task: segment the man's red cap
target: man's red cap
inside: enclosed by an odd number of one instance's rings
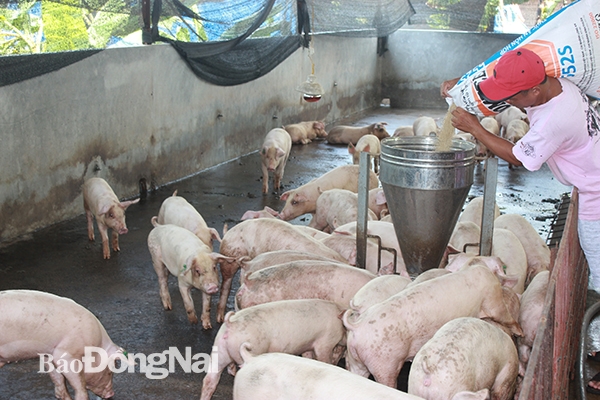
[[[495,67],[492,76],[482,81],[479,86],[483,96],[486,100],[493,102],[498,102],[503,101],[515,95],[523,90],[527,90],[542,83],[546,76],[543,60],[533,51],[523,48],[517,48],[502,55]]]

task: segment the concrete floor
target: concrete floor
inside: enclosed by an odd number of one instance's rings
[[[174,276],[170,278],[170,291],[173,303],[173,311],[164,311],[158,293],[158,284],[146,243],[147,236],[152,228],[150,220],[158,211],[163,200],[176,190],[198,209],[208,224],[222,233],[224,223],[234,226],[246,210],[260,210],[266,205],[278,210],[284,206],[277,193],[261,194],[260,156],[255,152],[248,155],[160,188],[127,210],[128,234],[120,237],[121,253],[113,253],[110,260],[103,260],[99,233],[95,244],[88,241],[84,214],[72,219],[36,232],[23,240],[0,248],[0,289],[29,289],[40,290],[71,298],[94,313],[103,324],[113,341],[130,352],[148,354],[161,352],[175,345],[182,354],[190,346],[193,353],[209,353],[218,327],[214,314],[217,297],[213,296],[212,330],[203,331],[201,326],[193,326],[188,322]],[[518,213],[524,215],[546,240],[560,195],[571,190],[554,179],[546,167],[536,172],[528,172],[521,168],[510,170],[505,162],[499,161],[497,201],[502,213]],[[115,399],[192,399],[200,396],[203,374],[186,373],[179,366],[166,379],[150,379],[141,373],[121,373],[114,376]],[[352,163],[346,147],[330,145],[321,140],[307,145],[294,145],[285,172],[283,190],[295,188],[339,165]],[[0,399],[53,399],[53,386],[47,374],[38,373],[38,360],[33,360],[5,365],[0,371]],[[347,122],[362,125],[380,121],[387,121],[390,134],[398,126],[411,124],[417,116],[428,115],[437,118],[439,126],[446,110],[398,110],[382,107],[357,120]],[[213,399],[231,399],[232,377],[224,373]],[[483,167],[479,164],[469,198],[483,194]],[[305,215],[290,221],[295,224],[307,224],[311,216]],[[193,295],[198,313],[201,307],[201,296],[196,290]],[[233,291],[228,306],[233,309]],[[236,279],[234,289],[240,286]]]

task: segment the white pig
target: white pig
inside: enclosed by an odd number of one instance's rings
[[[295,189],[283,193],[280,197],[280,199],[287,202],[280,213],[280,219],[287,221],[291,220],[299,216],[308,213],[314,213],[316,210],[316,202],[321,192],[336,188],[349,190],[358,193],[358,187],[359,165],[343,165],[333,169],[322,175]],[[379,186],[379,181],[376,174],[372,171],[369,171],[369,190]]]
[[[500,126],[502,131],[502,136],[505,137],[505,132],[507,127],[511,121],[516,120],[520,120],[524,121],[528,123],[527,114],[522,111],[516,106],[510,106],[501,112],[495,115],[494,117]]]
[[[376,174],[379,170],[379,160],[381,152],[381,144],[379,138],[371,134],[360,137],[355,147],[352,143],[348,143],[348,152],[352,155],[353,163],[355,165],[359,164],[361,152],[366,152],[370,154],[372,159],[373,169]]]
[[[395,275],[385,275],[379,276],[366,283],[362,288],[360,288],[350,301],[350,309],[359,314],[371,306],[381,302],[398,293],[408,286],[411,282],[410,278],[393,274]]]
[[[184,197],[177,196],[177,190],[169,197],[163,201],[156,222],[161,225],[170,224],[174,224],[189,230],[193,233],[205,244],[212,247],[212,240],[221,241],[220,235],[216,229],[208,227],[204,219],[201,215]]]
[[[440,327],[450,320],[461,317],[487,317],[510,328],[515,335],[522,335],[522,331],[517,322],[510,314],[504,301],[502,288],[499,281],[490,270],[483,266],[474,266],[468,269],[444,275],[405,289],[387,300],[370,307],[356,318],[351,317],[352,310],[347,310],[343,318],[344,324],[348,331],[347,341],[346,364],[350,371],[366,377],[371,373],[376,381],[391,387],[396,387],[397,377],[405,361],[412,359],[420,348],[431,338]]]
[[[289,156],[292,144],[291,138],[287,131],[281,128],[275,128],[268,132],[264,140],[260,153],[262,164],[263,179],[262,188],[263,193],[268,193],[269,172],[273,172],[274,176],[274,189],[278,191],[281,186],[281,180],[284,174],[284,170]]]
[[[120,251],[118,237],[128,232],[125,220],[125,210],[132,204],[139,202],[139,198],[135,200],[120,202],[112,189],[104,179],[95,177],[85,181],[83,185],[83,190],[84,208],[87,220],[88,237],[91,242],[95,240],[93,221],[95,219],[102,239],[103,253],[104,259],[110,259],[110,251],[108,241],[108,229],[112,229],[112,238],[111,243],[114,251]]]
[[[509,230],[500,228],[494,227],[493,233],[492,256],[496,256],[501,259],[505,267],[505,273],[508,275],[516,275],[518,278],[518,282],[513,288],[514,292],[520,295],[524,291],[528,273],[527,255],[521,243],[516,235]]]
[[[548,269],[550,265],[550,260],[551,256],[549,248],[545,242],[533,226],[523,216],[516,214],[504,214],[495,219],[493,227],[506,229],[515,234],[521,243],[526,254],[528,268],[527,273],[526,285],[540,272]]]
[[[420,116],[415,119],[413,123],[413,128],[414,136],[429,136],[432,132],[437,135],[439,131],[437,124],[433,118],[428,116]]]
[[[265,268],[246,276],[236,295],[236,306],[241,310],[259,304],[280,300],[317,298],[334,302],[342,309],[348,309],[350,300],[361,287],[376,276],[367,271],[350,266],[346,264],[323,261],[309,260],[305,261],[294,261]]]
[[[474,197],[470,202],[466,204],[463,210],[459,216],[458,221],[462,222],[466,221],[470,221],[474,222],[477,226],[481,227],[482,216],[483,210],[483,196]],[[496,202],[494,208],[494,219],[500,216],[500,211]]]
[[[523,120],[519,119],[515,119],[510,122],[506,128],[505,138],[513,143],[515,143],[519,140],[525,136],[529,129],[529,125]]]
[[[348,223],[357,221],[358,215],[358,195],[350,190],[342,189],[329,189],[321,193],[317,199],[315,213],[307,226],[327,232],[331,232],[339,226]],[[377,219],[376,215],[369,209],[367,211],[367,219],[372,220]]]
[[[403,262],[400,261],[401,255],[397,254],[395,257],[393,252],[382,248],[381,255],[379,255],[379,249],[378,242],[368,237],[366,244],[366,248],[365,269],[373,274],[382,275],[394,274],[394,271],[405,277],[409,277]],[[350,265],[356,265],[357,249],[357,239],[353,234],[343,233],[336,233],[320,240],[321,243],[341,254],[347,261]],[[396,269],[394,269],[394,262],[396,262]]]
[[[383,188],[375,188],[370,190],[369,189],[368,202],[368,206],[370,210],[374,212],[378,219],[380,219],[384,216],[381,212],[388,211],[388,207],[387,202]]]
[[[287,250],[276,250],[262,253],[251,259],[248,257],[243,257],[239,260],[241,267],[243,273],[240,278],[243,278],[244,275],[248,275],[254,272],[268,267],[293,261],[304,260],[316,260],[334,262],[340,262],[332,259],[305,251]]]
[[[478,254],[479,244],[481,236],[481,229],[477,224],[471,221],[466,220],[457,222],[450,238],[448,245],[461,252],[465,252],[469,253]]]
[[[195,235],[187,229],[172,224],[160,225],[153,219],[152,223],[155,227],[149,234],[147,240],[155,271],[158,278],[161,299],[165,310],[171,310],[172,306],[168,286],[168,280],[169,272],[177,278],[180,291],[189,321],[195,325],[198,321],[191,293],[192,287],[201,290],[203,298],[201,320],[204,330],[212,327],[210,320],[210,301],[211,295],[217,293],[219,280],[216,266],[218,262],[231,259],[218,253],[212,252],[212,248],[205,244]]]
[[[231,258],[220,263],[220,270],[222,279],[217,314],[217,322],[222,322],[225,314],[226,305],[234,275],[240,267],[239,258],[246,256],[252,258],[264,252],[279,250],[296,250],[309,252],[345,263],[348,261],[339,254],[314,238],[302,232],[291,224],[278,219],[260,218],[246,220],[236,225],[225,233],[219,249],[220,253]]]
[[[488,389],[492,399],[508,400],[513,398],[516,388],[516,382],[519,368],[517,352],[511,337],[496,327],[478,318],[462,317],[450,321],[443,325],[428,342],[424,344],[414,357],[408,379],[408,393],[430,400],[439,400],[450,399],[459,392],[468,391],[476,392],[483,389]]]
[[[359,377],[337,366],[306,358],[282,353],[269,353],[253,356],[250,353],[248,344],[241,344],[239,352],[245,364],[237,374],[233,386],[233,400],[360,400],[368,399],[393,400],[424,400],[419,397],[387,387],[371,380]],[[487,389],[475,393],[469,392],[460,392],[450,400],[484,400],[489,398]]]
[[[114,396],[111,368],[115,365],[106,366],[97,372],[88,372],[93,368],[100,367],[98,358],[86,361],[85,347],[95,347],[103,349],[109,357],[108,362],[113,364],[117,358],[125,362],[124,350],[112,342],[105,329],[98,319],[88,310],[70,299],[39,291],[29,290],[0,290],[0,367],[8,363],[40,357],[40,365],[44,364],[44,370],[48,372],[55,386],[55,398],[66,400],[71,398],[65,383],[65,378],[75,392],[75,400],[89,400],[87,388],[102,398],[110,398]],[[89,369],[79,368],[79,372],[64,367],[77,365],[81,366],[90,365]],[[89,357],[96,357],[93,351]]]
[[[234,371],[236,367],[244,363],[239,352],[242,344],[247,342],[251,355],[278,352],[296,355],[304,355],[322,362],[337,364],[345,348],[345,330],[339,316],[341,310],[334,302],[317,299],[300,299],[298,300],[282,300],[254,306],[235,312],[228,312],[215,338],[212,349],[211,359],[218,360],[217,370],[209,370],[204,378],[200,400],[210,400],[216,389],[223,370],[229,366],[230,371]]]
[[[407,125],[409,126],[401,126],[395,129],[394,134],[393,132],[393,137],[401,137],[414,136],[413,126],[411,125]]]
[[[303,122],[286,125],[282,128],[288,132],[291,138],[293,144],[306,144],[310,143],[313,139],[318,138],[323,138],[327,136],[324,123],[320,121],[305,121]]]
[[[521,297],[520,301],[521,303],[519,321],[523,330],[523,337],[517,338],[519,357],[523,371],[525,371],[528,363],[531,351],[537,332],[538,327],[542,314],[545,303],[545,299],[550,276],[550,272],[546,270],[540,272],[534,277]]]
[[[331,144],[347,144],[352,143],[354,146],[362,136],[369,134],[374,134],[377,138],[382,139],[386,138],[390,136],[385,128],[386,122],[381,122],[377,123],[374,123],[367,126],[357,127],[341,125],[335,126],[330,130],[327,136],[327,142]]]
[[[497,136],[500,136],[500,126],[494,117],[484,117],[480,122],[483,127],[489,132]],[[482,157],[486,158],[492,155],[491,151],[481,142],[476,139],[476,147],[475,152],[477,157]]]

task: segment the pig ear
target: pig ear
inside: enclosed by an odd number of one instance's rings
[[[107,214],[112,207],[112,205],[108,204],[106,204],[101,207],[99,211],[99,215],[103,215]]]
[[[365,147],[363,151],[368,152],[370,151],[370,145],[369,145],[365,146]]]
[[[264,209],[266,211],[270,214],[276,217],[279,216],[279,212],[278,212],[271,208],[267,206],[265,206]]]
[[[236,258],[235,257],[231,257],[225,256],[219,253],[213,252],[212,251],[209,255],[209,257],[214,261],[212,262],[219,263],[224,261],[231,262],[235,262],[236,260]]]
[[[137,198],[136,200],[121,202],[120,201],[119,206],[125,210],[131,205],[139,202],[140,200],[140,198]]]
[[[392,275],[394,272],[393,262],[390,262],[389,264],[385,266],[380,268],[377,274],[378,276],[387,275]]]
[[[518,275],[502,275],[496,274],[496,275],[500,281],[502,286],[510,288],[512,288],[518,283],[519,277]]]
[[[222,240],[220,236],[218,231],[214,228],[209,228],[209,230],[211,234],[211,238],[217,240],[220,244],[222,241]]]
[[[355,149],[354,145],[351,143],[349,143],[348,146],[348,153],[350,154],[354,154],[356,150]]]
[[[277,155],[278,157],[282,157],[286,155],[285,151],[280,148],[278,148],[277,151]]]
[[[290,191],[288,191],[283,193],[280,196],[280,200],[286,201],[290,194]]]
[[[119,359],[122,363],[126,363],[127,365],[132,366],[137,365],[134,361],[129,359],[128,354],[124,349],[119,347],[116,351],[109,355],[109,362],[111,365],[115,365],[117,359]]]

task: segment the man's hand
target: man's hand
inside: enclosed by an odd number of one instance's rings
[[[442,97],[451,97],[449,93],[448,93],[450,89],[451,89],[455,86],[459,79],[460,78],[455,78],[453,79],[444,81],[441,85],[440,88],[440,93]]]
[[[476,116],[459,107],[457,107],[452,113],[452,125],[457,129],[464,132],[472,133],[481,127],[479,120]]]

